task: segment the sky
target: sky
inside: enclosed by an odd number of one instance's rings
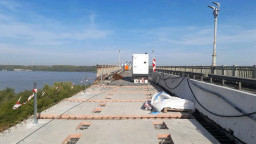
[[[213,34],[214,20],[212,11],[207,5],[213,5],[212,1],[206,0],[35,0],[0,0],[0,64],[37,65],[85,65],[108,64],[118,64],[118,52],[120,48],[121,58],[125,61],[131,61],[133,53],[147,53],[151,56],[153,49],[157,65],[174,65],[178,66],[191,65],[211,65],[213,46]],[[217,41],[216,54],[217,52],[217,65],[256,65],[256,0],[217,0],[221,4],[218,18]]]

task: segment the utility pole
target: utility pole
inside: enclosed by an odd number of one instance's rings
[[[218,7],[210,6],[211,5],[207,6],[212,9],[213,9],[214,21],[214,34],[213,49],[212,62],[212,66],[216,66],[216,44],[217,30],[217,19],[219,12],[220,8],[220,4],[216,2],[213,2],[213,4],[214,4]]]
[[[154,49],[152,49],[152,59],[154,59]]]
[[[103,66],[102,64],[101,73],[101,84],[102,86],[103,76]]]
[[[119,51],[119,66],[121,66],[120,63],[120,48]]]
[[[122,57],[121,65],[122,64],[123,66],[123,62],[124,58]]]

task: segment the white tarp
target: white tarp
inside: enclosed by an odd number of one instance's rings
[[[161,92],[154,94],[151,100],[151,104],[156,110],[160,112],[163,108],[167,108],[180,109],[190,109],[193,113],[195,110],[195,108],[194,103],[188,100],[179,98],[177,97],[170,96],[170,95],[164,92]]]

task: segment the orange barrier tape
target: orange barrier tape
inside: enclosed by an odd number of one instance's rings
[[[38,116],[39,119],[71,119],[88,120],[103,120],[124,119],[165,119],[182,118],[188,118],[189,116],[189,114],[187,113],[183,114],[180,113],[176,114],[167,114],[149,115],[70,115],[72,114],[55,115],[43,114]]]

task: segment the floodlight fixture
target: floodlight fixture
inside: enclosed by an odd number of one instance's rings
[[[208,7],[214,10],[217,9],[213,6],[209,5]]]
[[[219,8],[220,4],[220,3],[215,2],[211,2],[214,4],[218,6]]]

